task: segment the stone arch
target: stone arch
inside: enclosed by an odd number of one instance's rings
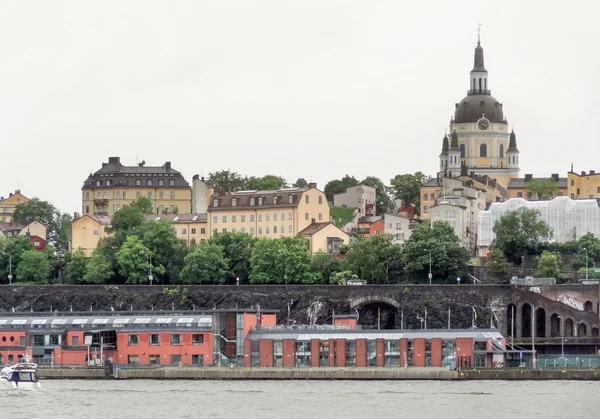
[[[532,306],[528,303],[523,303],[521,309],[521,337],[526,338],[531,337],[532,315]]]
[[[535,336],[538,337],[546,337],[546,311],[542,308],[541,307],[536,309],[535,314]]]
[[[550,320],[550,337],[560,337],[561,335],[561,320],[558,314],[556,313],[555,313],[551,315]]]
[[[400,304],[396,301],[388,297],[380,296],[368,296],[355,299],[350,302],[350,308],[355,309],[360,306],[365,304],[376,303],[378,302],[388,304],[396,308],[400,308]]]
[[[589,300],[584,303],[584,311],[589,312],[593,312],[593,303]]]
[[[596,337],[598,337],[600,334],[600,330],[596,327],[592,327],[591,332],[591,336]]]
[[[587,336],[587,326],[585,323],[581,322],[577,327],[577,336],[579,337],[583,337]]]
[[[515,304],[509,304],[507,307],[506,317],[506,321],[507,335],[511,336],[513,340],[518,332],[517,327],[516,315],[517,317],[517,310]]]
[[[573,320],[570,318],[568,318],[564,320],[564,326],[563,324],[564,330],[564,336],[567,337],[572,337],[574,336],[575,328]]]

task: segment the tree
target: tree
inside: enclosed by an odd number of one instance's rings
[[[204,242],[195,248],[193,252],[189,253],[184,260],[184,267],[181,273],[181,282],[189,284],[199,284],[203,283],[214,284],[223,284],[226,280],[228,276],[229,260],[224,257],[224,250],[222,246],[208,242]]]
[[[151,271],[150,258],[151,252],[141,241],[138,236],[132,235],[127,237],[125,242],[117,254],[117,258],[120,268],[120,272],[126,279],[126,284],[134,284],[145,283],[148,279],[148,275]]]
[[[17,204],[13,214],[13,222],[18,223],[27,224],[33,221],[37,221],[46,227],[46,241],[52,245],[60,252],[65,251],[68,246],[70,227],[72,219],[70,215],[62,213],[47,201],[43,201],[37,198],[34,198],[29,201]]]
[[[354,273],[361,279],[366,280],[372,283],[386,283],[395,282],[400,276],[403,269],[402,264],[402,246],[392,243],[392,236],[388,235],[375,235],[375,236],[352,242],[349,247],[346,253],[346,268]]]
[[[250,283],[255,284],[262,284],[303,283],[314,283],[315,277],[310,271],[310,267],[311,259],[304,239],[299,237],[282,237],[277,239],[265,238],[260,238],[255,242],[250,259],[251,268]]]
[[[233,192],[241,190],[246,189],[246,184],[245,180],[242,176],[235,172],[231,172],[229,169],[220,171],[209,173],[208,177],[206,181],[207,185],[212,188],[216,191],[225,192]]]
[[[563,276],[560,269],[560,264],[561,262],[559,254],[550,252],[546,250],[544,250],[539,258],[537,276],[544,278],[554,278],[558,281],[562,280]]]
[[[177,282],[179,275],[184,264],[184,258],[186,254],[186,250],[185,243],[177,237],[172,224],[168,220],[160,219],[162,220],[153,221],[146,223],[139,229],[139,236],[143,245],[150,250],[152,257],[152,268],[154,273],[160,278],[165,279],[171,282]]]
[[[116,212],[112,218],[110,229],[107,229],[108,232],[114,233],[118,240],[121,245],[125,240],[126,236],[136,233],[141,226],[145,223],[145,218],[143,213],[138,206],[131,205],[124,205],[118,212]]]
[[[520,263],[522,257],[527,254],[534,254],[538,253],[540,247],[552,237],[552,229],[540,218],[538,210],[522,207],[515,210],[510,211],[497,220],[493,228],[495,235],[495,239],[493,240],[492,247],[503,251],[509,262],[516,264]]]
[[[251,177],[246,179],[246,188],[252,190],[277,190],[288,187],[288,183],[283,177],[272,175],[267,175],[260,177]]]
[[[352,221],[355,217],[355,209],[346,207],[330,207],[330,217],[334,225],[338,227],[338,228],[342,228]]]
[[[498,249],[492,249],[488,255],[488,260],[486,265],[487,273],[492,276],[503,280],[508,278],[511,274],[513,270],[513,266],[509,263],[504,254],[502,250]]]
[[[41,252],[34,250],[27,250],[22,253],[16,272],[16,280],[20,282],[46,282],[51,271],[51,267],[46,256]]]
[[[416,227],[409,238],[405,243],[403,250],[403,259],[406,270],[424,281],[428,276],[430,264],[434,282],[441,281],[455,283],[456,277],[463,277],[467,275],[469,255],[468,251],[460,245],[460,240],[451,225],[443,221],[437,221],[432,224],[425,223]]]
[[[110,237],[105,239],[100,239],[87,264],[85,273],[82,279],[84,283],[93,284],[98,284],[105,283],[115,275],[115,269],[113,266],[113,262],[109,256],[112,256],[116,266],[116,253],[109,242]]]
[[[77,284],[85,282],[84,278],[86,274],[89,258],[86,257],[81,247],[70,255],[70,259],[66,265],[66,275],[68,283],[73,284]]]
[[[311,272],[315,275],[315,279],[317,283],[321,283],[325,284],[329,283],[330,277],[335,273],[341,271],[341,266],[340,259],[334,256],[325,253],[321,251],[312,256],[311,265]]]
[[[144,196],[142,196],[130,204],[130,208],[136,209],[143,215],[150,215],[154,213],[153,205],[151,200]]]
[[[417,173],[411,174],[396,175],[390,182],[393,193],[395,199],[401,199],[404,206],[411,205],[415,207],[415,214],[419,215],[420,211],[420,191],[421,187],[430,181],[431,177],[426,175],[419,171]]]
[[[587,259],[587,267],[590,268],[595,265],[593,264],[600,259],[600,239],[595,237],[592,233],[587,233],[577,241],[577,248],[572,260],[572,266],[576,269],[585,268]]]
[[[303,178],[298,178],[293,184],[292,186],[295,188],[303,188],[308,186],[308,182]]]
[[[1,277],[3,280],[7,278],[12,267],[12,271],[13,277],[16,273],[16,270],[21,260],[22,254],[27,251],[34,250],[34,246],[28,237],[19,235],[20,236],[13,237],[6,241],[2,250],[0,253],[0,267]]]
[[[551,178],[546,179],[533,179],[527,182],[524,188],[530,198],[533,195],[537,196],[538,199],[542,200],[547,199],[551,199],[558,191],[557,182]]]
[[[347,189],[351,187],[356,186],[359,184],[358,180],[352,176],[346,175],[341,179],[335,179],[330,181],[325,185],[324,190],[326,197],[329,202],[333,202],[334,195],[346,192]]]
[[[221,246],[224,250],[224,256],[228,261],[228,275],[231,283],[235,283],[237,277],[240,279],[240,283],[247,283],[250,273],[250,258],[252,253],[252,249],[255,239],[250,234],[238,232],[224,232],[213,234],[208,241],[209,243]]]
[[[376,214],[381,216],[388,212],[392,210],[394,206],[392,198],[390,194],[390,188],[384,184],[379,178],[373,176],[369,176],[359,183],[365,185],[370,186],[376,189]]]
[[[349,280],[358,280],[359,278],[358,276],[351,271],[347,270],[339,272],[337,272],[333,273],[330,278],[329,282],[330,284],[339,285],[346,285]]]

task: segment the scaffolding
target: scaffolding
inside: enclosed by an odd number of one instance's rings
[[[592,199],[573,200],[568,197],[561,196],[548,201],[528,201],[522,198],[512,198],[502,203],[492,203],[489,210],[480,212],[478,218],[478,247],[481,253],[490,248],[495,236],[493,228],[497,220],[507,213],[523,207],[537,210],[540,214],[540,218],[547,223],[553,233],[550,242],[566,242],[572,240],[578,240],[587,233],[591,233],[596,237],[600,237],[600,209],[596,200]]]

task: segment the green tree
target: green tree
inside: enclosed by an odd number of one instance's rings
[[[546,179],[533,179],[527,182],[524,188],[528,196],[528,197],[537,196],[537,198],[541,200],[550,199],[558,192],[558,188],[557,183],[554,179],[550,178]]]
[[[353,280],[358,280],[359,278],[358,276],[351,271],[347,270],[344,271],[336,272],[331,275],[329,282],[330,284],[339,285],[346,285],[348,281]]]
[[[456,277],[466,277],[468,270],[469,252],[461,246],[460,240],[454,231],[453,227],[445,221],[436,221],[431,225],[425,222],[414,229],[409,239],[405,243],[403,250],[403,259],[406,270],[416,276],[422,281],[427,281],[431,260],[431,269],[433,276],[433,283],[441,280],[445,282],[455,283]]]
[[[341,179],[335,179],[330,181],[325,185],[324,189],[324,193],[326,197],[329,202],[333,202],[334,195],[346,192],[347,189],[351,187],[356,186],[359,184],[358,180],[353,176],[346,175]]]
[[[527,254],[536,254],[539,250],[552,236],[552,229],[541,219],[538,210],[523,207],[508,212],[495,222],[493,229],[495,236],[492,247],[503,251],[509,262],[516,264],[520,263],[522,257]]]
[[[322,283],[326,284],[329,283],[330,277],[335,273],[341,271],[341,264],[340,259],[334,256],[325,253],[321,251],[312,256],[311,265],[311,272],[315,275],[315,279],[317,283]]]
[[[373,176],[369,176],[359,183],[365,185],[370,186],[376,189],[376,215],[382,216],[389,211],[393,210],[394,205],[392,197],[390,193],[391,189],[382,182],[379,178]]]
[[[15,276],[17,268],[21,260],[22,254],[27,251],[34,250],[34,246],[28,237],[18,235],[20,236],[13,237],[6,241],[0,253],[0,267],[1,277],[4,281],[8,276],[12,269],[12,275]]]
[[[146,283],[148,280],[148,275],[151,269],[150,260],[151,251],[142,243],[138,236],[132,235],[127,237],[125,242],[117,254],[117,258],[120,268],[120,272],[126,279],[126,284],[135,284]]]
[[[81,247],[71,254],[70,259],[66,265],[66,275],[68,283],[73,284],[83,283],[86,274],[89,258],[86,257]]]
[[[17,267],[15,280],[21,282],[46,282],[49,276],[51,269],[51,267],[46,256],[41,252],[34,250],[27,250],[22,253]]]
[[[352,271],[361,279],[369,281],[371,283],[385,283],[396,282],[403,271],[402,252],[402,248],[399,244],[394,244],[390,235],[375,235],[375,236],[352,242],[346,252],[346,268]]]
[[[186,247],[184,242],[178,238],[172,224],[168,220],[160,219],[162,220],[153,221],[146,223],[139,229],[139,236],[143,245],[150,250],[152,257],[152,263],[153,271],[158,277],[171,282],[177,282],[180,273],[184,263],[184,258],[186,254]]]
[[[298,178],[293,184],[292,186],[295,188],[303,188],[308,186],[308,183],[306,179],[302,178]]]
[[[246,179],[247,189],[254,190],[277,190],[288,187],[288,183],[283,177],[272,175],[267,175],[260,177],[251,177]]]
[[[539,258],[537,276],[544,278],[554,278],[558,281],[562,280],[563,278],[560,267],[561,261],[559,254],[550,252],[546,250],[544,250]]]
[[[149,215],[154,214],[154,211],[152,201],[148,198],[144,196],[142,196],[130,204],[130,207],[136,209],[143,215]]]
[[[282,237],[277,239],[265,238],[260,238],[254,243],[250,260],[251,268],[250,283],[256,284],[308,283],[314,283],[315,277],[310,271],[311,259],[304,239],[299,237]]]
[[[338,227],[338,228],[342,228],[352,221],[355,217],[355,209],[346,207],[330,207],[330,217],[334,225]]]
[[[206,181],[207,185],[212,188],[216,191],[223,192],[233,192],[246,189],[246,182],[244,178],[236,172],[232,172],[228,170],[219,171],[210,173]]]
[[[107,231],[115,234],[118,239],[119,244],[123,243],[128,235],[137,233],[140,227],[145,224],[145,219],[144,215],[138,206],[130,205],[125,205],[117,212],[116,212],[112,218],[111,225]]]
[[[577,248],[572,260],[572,266],[576,269],[585,268],[587,259],[587,267],[590,268],[595,265],[593,264],[600,259],[600,239],[595,237],[592,233],[587,233],[577,241]]]
[[[26,224],[35,220],[47,228],[46,241],[53,246],[60,252],[66,251],[68,246],[70,227],[72,219],[70,215],[62,213],[47,201],[43,201],[37,198],[34,198],[29,201],[18,204],[15,208],[13,215],[13,222],[18,223]]]
[[[486,265],[487,273],[493,277],[495,277],[504,280],[509,278],[513,271],[513,265],[510,264],[506,258],[502,250],[496,249],[492,249],[488,255],[488,260]]]
[[[84,283],[93,284],[98,284],[105,283],[115,275],[115,268],[113,265],[113,259],[116,266],[116,253],[109,242],[110,237],[105,239],[100,239],[87,264],[85,273],[82,279]]]
[[[240,283],[247,283],[250,275],[250,258],[252,253],[252,249],[255,239],[250,234],[238,232],[225,232],[213,234],[208,243],[220,246],[224,249],[224,257],[229,261],[228,274],[230,283],[235,283],[237,277],[240,279]]]
[[[223,284],[228,277],[229,260],[224,255],[224,251],[223,247],[212,243],[206,242],[199,245],[190,253],[185,258],[184,267],[181,273],[181,282],[189,284],[199,284],[203,283],[210,284]]]
[[[415,214],[420,215],[420,191],[421,187],[430,181],[431,177],[426,175],[419,171],[413,174],[398,174],[390,181],[391,189],[395,199],[401,199],[404,206],[405,205],[412,205],[415,209]]]

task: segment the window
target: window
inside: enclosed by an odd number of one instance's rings
[[[259,214],[258,217],[258,222],[262,222],[262,214]]]
[[[285,213],[282,212],[280,215],[280,217],[281,221],[285,220]]]
[[[450,218],[454,218],[455,216],[455,211],[453,210],[449,210],[451,211],[446,211],[446,217]]]
[[[218,199],[214,199],[213,202],[213,207],[218,207],[219,201],[218,203]]]
[[[240,218],[240,220],[242,223],[246,221],[245,219],[246,217],[245,215],[241,215]]]
[[[254,227],[250,227],[250,231],[249,229],[250,234],[251,234],[253,235],[255,231]]]
[[[426,213],[430,212],[429,211],[429,207],[428,206],[424,206],[423,212]]]
[[[104,192],[104,198],[105,200],[108,199],[108,193],[106,192]]]
[[[250,205],[253,206],[255,205],[255,198],[251,197],[253,198],[250,198]]]
[[[125,201],[126,197],[126,191],[123,191],[122,196],[122,197]]]
[[[201,234],[205,234],[206,231],[205,228],[201,228],[200,231]]]
[[[572,178],[571,182],[571,186],[574,186],[574,181]]]
[[[322,196],[319,196],[318,199],[318,203],[320,206],[323,202]]]
[[[106,186],[111,186],[111,181],[109,180],[106,181]]]
[[[192,355],[192,364],[195,365],[200,366],[204,366],[204,355],[199,354],[196,354]]]
[[[292,225],[288,225],[288,233],[292,233]]]
[[[517,192],[517,196],[518,198],[522,198],[523,197],[523,193],[521,192]]]
[[[240,229],[241,233],[245,233],[246,231],[245,227],[243,227]]]
[[[597,188],[597,193],[600,193],[600,186],[598,187]]]
[[[162,200],[164,199],[164,192],[159,192],[158,195],[159,195],[159,199]]]
[[[175,180],[171,179],[169,182],[169,186],[175,186]]]
[[[182,343],[182,339],[180,334],[174,334],[170,335],[170,344],[173,345],[181,345]]]
[[[170,356],[170,364],[173,365],[180,365],[182,362],[182,357],[180,354],[174,355],[175,354],[171,355]]]
[[[227,216],[222,216],[222,221],[223,223],[227,223]]]
[[[204,343],[204,334],[192,334],[192,345],[203,345]]]
[[[499,156],[500,158],[504,158],[504,145],[502,144],[500,144],[499,151]]]
[[[135,355],[131,354],[133,355],[128,355],[127,363],[130,364],[139,364],[139,356],[137,355]]]
[[[278,196],[274,196],[273,200],[274,202],[272,203],[277,204],[278,200]]]
[[[258,199],[258,204],[259,206],[263,204],[263,199],[264,198],[260,197]]]
[[[128,345],[131,346],[135,346],[139,345],[139,335],[135,334],[132,334],[128,335]]]
[[[72,336],[72,346],[79,346],[79,336]]]
[[[159,205],[159,214],[163,214],[164,212],[164,205],[160,204],[162,205]]]
[[[265,219],[267,222],[270,221],[270,216],[271,215],[267,214],[265,215]]]
[[[293,214],[294,213],[290,212],[288,214],[288,220],[292,220],[293,216]]]
[[[277,226],[274,226],[273,229],[273,233],[276,234],[277,232]]]
[[[480,144],[480,157],[487,157],[487,145],[485,144]]]
[[[164,181],[163,179],[159,179],[158,181],[158,185],[160,186],[164,186]]]
[[[168,199],[173,200],[175,199],[175,192],[171,191],[169,196],[171,197]]]
[[[218,223],[218,216],[213,216],[213,223]]]
[[[100,199],[102,199],[102,192],[98,192],[97,194],[97,198]]]
[[[258,234],[262,234],[262,227],[258,227]]]
[[[293,203],[293,195],[288,195],[288,203],[291,204]]]
[[[226,233],[227,231],[226,227],[225,229],[224,227],[222,230],[223,233]]]
[[[147,186],[152,186],[153,184],[153,183],[152,179],[148,179],[147,182]]]
[[[101,186],[102,185],[102,181],[101,180],[97,180],[96,182],[96,186]]]
[[[277,213],[274,213],[273,216],[273,221],[277,221]]]
[[[460,156],[461,158],[465,158],[466,156],[466,148],[465,144],[460,144],[459,148],[460,150]]]
[[[237,229],[236,228],[232,228],[231,231],[232,233],[236,233]]]
[[[140,179],[136,179],[135,183],[136,185],[137,186],[141,186],[141,181]]]
[[[191,234],[196,234],[196,228],[191,228]]]
[[[268,225],[265,229],[265,233],[268,234],[270,234],[270,228]]]
[[[153,192],[149,191],[148,194],[147,193],[149,199],[152,200],[153,198]]]
[[[99,235],[99,230],[94,230],[93,233],[95,235]]]
[[[428,201],[429,200],[428,193],[424,193],[423,198],[424,201]]]
[[[156,354],[151,354],[153,355],[149,355],[149,364],[152,365],[159,365],[160,363],[160,355]]]
[[[154,346],[159,345],[160,345],[160,335],[158,334],[151,334],[149,337],[149,344]]]
[[[396,223],[396,230],[401,230],[402,228],[402,224],[400,223]]]
[[[233,207],[237,206],[237,199],[235,198],[233,198],[231,202],[231,203]]]
[[[381,234],[380,233],[380,230],[376,230],[375,233],[377,235]]]
[[[309,220],[309,213],[305,213],[305,220]]]
[[[136,199],[142,198],[141,197],[141,192],[136,192]]]
[[[187,232],[186,228],[182,228],[182,233],[183,235],[187,234]]]
[[[323,215],[322,217],[322,213],[319,213],[318,216],[318,220],[321,221],[322,221]]]
[[[309,204],[309,202],[310,200],[308,195],[306,195],[305,198],[305,203],[308,204]]]
[[[255,217],[254,215],[250,215],[249,218],[250,222],[254,222],[255,221]]]

